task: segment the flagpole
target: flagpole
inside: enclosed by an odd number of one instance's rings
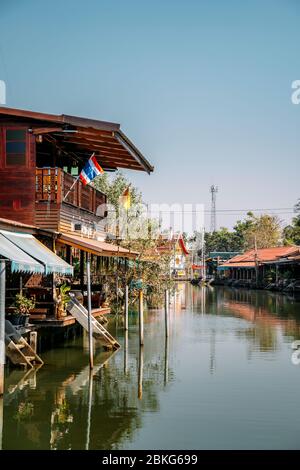
[[[75,185],[78,181],[80,177],[80,173],[73,183],[70,188],[67,192],[62,201],[63,203],[64,201],[72,190]]]
[[[82,171],[81,171],[78,176],[73,183],[70,188],[67,192],[62,201],[63,202],[67,197],[74,187],[75,185],[78,181],[81,175]],[[93,152],[91,156],[88,161],[89,161],[95,156],[95,152]],[[100,167],[102,171],[103,172],[102,168]],[[98,166],[99,168],[99,163]]]

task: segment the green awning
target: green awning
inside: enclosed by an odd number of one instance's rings
[[[45,270],[43,265],[28,255],[23,251],[16,246],[10,241],[2,234],[0,232],[0,255],[5,259],[11,261],[11,268],[12,272],[19,272],[40,273],[44,273]]]
[[[73,275],[73,267],[59,257],[38,240],[34,236],[30,234],[15,232],[11,232],[0,230],[0,232],[3,236],[26,254],[33,258],[43,265],[45,274],[57,273],[67,275]]]

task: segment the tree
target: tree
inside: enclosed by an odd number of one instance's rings
[[[101,191],[107,195],[108,202],[114,206],[117,209],[119,205],[120,198],[126,188],[130,186],[131,204],[134,205],[138,204],[142,202],[142,196],[140,191],[136,187],[132,186],[129,181],[121,171],[117,171],[113,177],[109,176],[106,172],[94,179],[93,186],[94,184],[95,188]]]
[[[222,227],[217,231],[210,233],[206,232],[205,235],[206,253],[214,251],[229,251],[238,252],[254,248],[256,239],[257,248],[265,248],[274,246],[278,246],[281,242],[282,236],[282,232],[280,222],[277,217],[266,214],[255,216],[252,212],[248,212],[246,219],[237,221],[232,231],[230,231],[226,228]],[[201,239],[200,235],[195,234],[190,241],[196,241],[196,235],[198,239]]]
[[[254,215],[251,211],[247,213],[247,218],[244,220],[238,220],[235,226],[234,227],[234,231],[237,251],[243,251],[245,248],[246,244],[245,239],[246,233],[250,231],[253,228],[254,224]]]
[[[294,211],[297,215],[292,220],[292,224],[289,225],[285,227],[283,232],[284,236],[284,243],[289,245],[297,244],[295,245],[300,245],[300,198],[297,203],[296,203],[294,207]]]
[[[248,226],[244,229],[243,233],[245,244],[245,249],[253,249],[255,246],[259,249],[264,248],[268,248],[280,245],[282,240],[282,231],[281,227],[280,222],[277,216],[273,216],[266,214],[256,216],[249,212],[248,217]]]
[[[211,233],[207,232],[206,231],[205,236],[206,252],[218,251],[222,252],[235,251],[239,251],[242,249],[239,238],[235,232],[230,232],[226,227],[221,227],[219,230]]]
[[[110,177],[105,173],[95,179],[94,186],[106,194],[108,203],[114,206],[118,217],[120,208],[120,199],[126,188],[130,187],[130,194],[131,206],[128,212],[127,220],[129,228],[135,228],[133,237],[131,230],[126,231],[126,236],[122,239],[116,240],[120,245],[131,250],[140,253],[132,269],[126,271],[124,266],[119,266],[116,274],[124,281],[128,284],[134,284],[140,279],[142,279],[146,298],[154,306],[158,305],[161,299],[167,284],[170,284],[169,276],[171,255],[157,256],[157,247],[160,241],[155,235],[159,232],[159,222],[154,219],[150,219],[147,215],[142,213],[142,196],[140,191],[130,183],[128,179],[120,172],[117,172],[114,177]],[[116,290],[112,284],[110,291],[110,301],[113,303],[116,299]],[[115,283],[112,271],[109,277],[112,283]],[[139,237],[139,227],[141,232]]]

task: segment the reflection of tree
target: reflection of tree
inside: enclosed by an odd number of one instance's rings
[[[245,338],[250,341],[253,346],[253,350],[268,351],[275,351],[278,347],[278,339],[277,330],[273,327],[267,324],[255,324],[252,328],[241,329],[236,332],[236,335],[241,338],[241,337]]]
[[[192,288],[193,304],[199,313],[203,313],[203,304],[206,305],[205,312],[208,314],[242,318],[251,323],[251,327],[238,330],[237,335],[248,339],[253,344],[254,348],[263,351],[271,351],[276,350],[279,346],[279,331],[285,336],[291,337],[291,339],[299,339],[300,333],[299,302],[280,293],[242,289],[236,289],[224,287],[219,287],[212,289],[206,289]]]
[[[95,364],[99,364],[99,371],[95,366],[92,393],[89,384],[89,369],[86,356],[80,347],[65,348],[49,352],[49,360],[44,356],[49,365],[38,372],[36,389],[21,386],[13,389],[5,403],[4,449],[86,449],[87,436],[89,436],[89,449],[112,449],[122,447],[127,440],[131,438],[136,430],[142,426],[142,411],[155,411],[159,409],[157,394],[164,381],[164,348],[151,347],[145,352],[143,372],[143,398],[139,402],[137,394],[138,365],[136,352],[134,348],[135,338],[131,337],[129,343],[127,374],[124,374],[124,361],[122,350],[110,357],[111,353],[103,352],[96,357]],[[33,403],[34,411],[29,420],[21,420],[16,430],[16,422],[13,417],[20,403]],[[87,420],[89,408],[91,410],[89,431]]]
[[[54,403],[55,407],[51,414],[51,425],[50,448],[53,449],[66,448],[67,445],[70,449],[71,447],[70,443],[69,446],[65,443],[69,433],[70,425],[73,421],[73,416],[70,412],[69,404],[66,399],[65,388],[61,388],[57,390],[54,399]]]

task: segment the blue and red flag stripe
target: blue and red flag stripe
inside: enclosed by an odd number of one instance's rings
[[[94,152],[82,170],[79,177],[83,184],[85,185],[89,183],[97,176],[104,173],[104,171],[97,161]]]

